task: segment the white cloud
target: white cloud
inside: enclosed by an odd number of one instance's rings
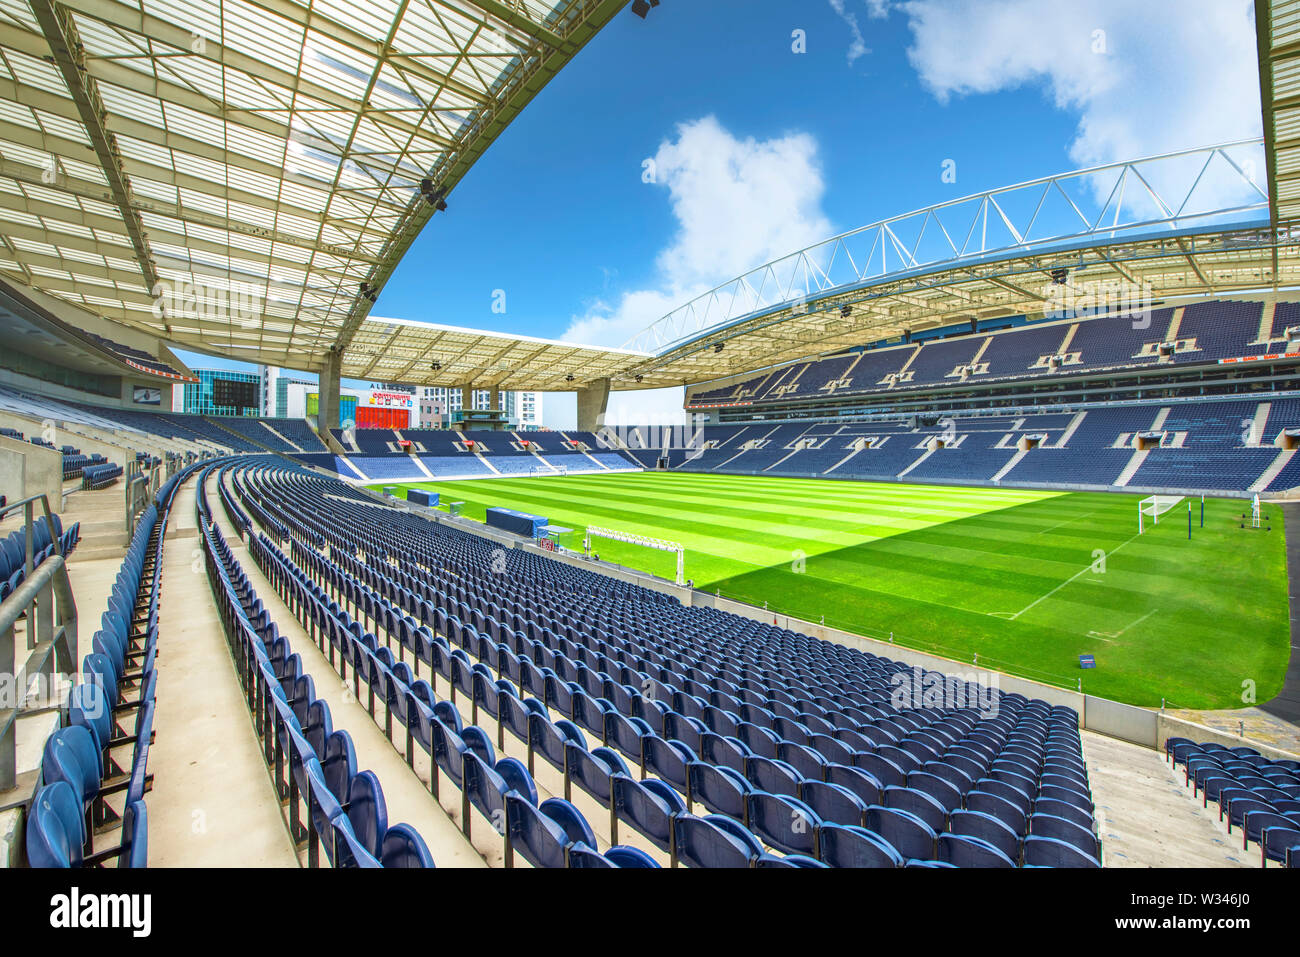
[[[925,86],[939,99],[1001,92],[1040,83],[1056,107],[1079,114],[1078,126],[1068,154],[1080,166],[1097,165],[1261,135],[1256,43],[1251,0],[1103,0],[1080,4],[1043,0],[908,0],[895,6],[906,15],[914,40],[907,54]]]
[[[736,137],[711,116],[679,125],[675,139],[662,142],[654,156],[657,188],[666,189],[678,230],[656,259],[655,279],[649,288],[626,290],[613,301],[596,302],[585,316],[574,317],[563,339],[595,345],[622,346],[658,319],[697,296],[747,270],[829,237],[834,229],[821,208],[825,188],[814,139],[807,134],[793,133],[765,140]],[[648,413],[661,422],[681,420],[681,389],[613,394],[608,418],[611,424]]]
[[[850,66],[859,58],[871,52],[866,43],[856,15],[846,8],[845,0],[829,0],[830,5],[838,16],[843,20],[850,29],[851,40],[847,58]]]

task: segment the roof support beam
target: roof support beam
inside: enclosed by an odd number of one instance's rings
[[[467,0],[471,5],[495,17],[535,39],[540,40],[557,50],[567,47],[568,41],[541,24],[537,23],[500,0]]]
[[[334,245],[275,230],[270,230],[161,200],[136,198],[134,208],[146,215],[154,215],[213,229],[251,237],[271,243],[301,248],[346,260],[352,259],[367,263],[376,262],[375,258],[359,251],[340,250]],[[111,195],[102,183],[61,174],[51,183],[47,171],[0,156],[0,178],[9,178],[18,182],[55,190],[100,203],[111,203]],[[30,198],[23,204],[0,192],[0,206],[36,215],[123,233],[122,221],[80,211],[80,206],[62,206]],[[169,230],[161,233],[156,226],[149,226],[150,234],[190,243],[192,239]],[[239,255],[238,248],[225,250],[232,255]],[[250,256],[266,256],[250,250],[245,253]],[[306,268],[306,263],[292,263],[297,268]],[[96,220],[92,225],[86,217]]]
[[[132,205],[132,190],[115,139],[105,126],[106,113],[94,79],[83,68],[83,48],[71,15],[53,0],[29,0],[29,4],[48,41],[55,62],[74,101],[108,185],[113,204],[119,209],[147,290],[151,290],[158,284],[158,274],[147,240],[143,222]]]

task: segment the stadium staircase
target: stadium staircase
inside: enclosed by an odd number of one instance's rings
[[[211,515],[268,616],[300,661],[304,676],[311,676],[314,695],[327,707],[332,730],[346,733],[355,751],[355,767],[372,770],[381,783],[389,821],[405,821],[421,835],[439,867],[484,867],[486,862],[429,794],[428,786],[403,759],[370,716],[366,699],[355,694],[350,683],[331,673],[335,670],[266,576],[225,509],[213,507]],[[251,854],[269,854],[274,862],[291,866],[298,862],[282,818],[280,804],[270,783],[246,707],[219,625],[210,639],[213,673],[227,676],[224,692],[233,693],[227,714],[236,718],[237,745],[249,745],[239,757],[246,780],[257,778],[261,789],[250,795],[254,808],[266,808],[270,812],[258,811],[257,830],[242,840],[255,842]],[[231,480],[214,472],[208,477],[208,498],[215,502],[221,491],[220,484]],[[205,807],[212,800],[201,801],[199,792],[192,796],[198,803],[178,803],[188,820],[190,807]],[[262,529],[255,521],[249,534],[255,535]],[[286,863],[283,848],[292,856]],[[223,786],[216,781],[217,794]]]
[[[739,458],[750,450],[743,448],[735,454],[711,469],[713,471],[720,471],[733,461]],[[764,441],[768,439],[782,427],[778,425],[762,435],[757,441]],[[751,439],[745,441],[756,441]]]
[[[1248,491],[1254,493],[1264,491],[1295,457],[1297,449],[1280,450],[1277,455],[1269,466],[1253,484],[1249,487]]]
[[[577,451],[591,462],[595,470],[606,471],[610,470],[605,465],[598,460],[594,458],[585,450],[578,449]],[[565,443],[570,443],[574,440],[564,432],[561,431],[554,434],[558,434]]]
[[[300,453],[306,453],[306,450],[277,430],[272,427],[267,421],[261,419],[260,423],[265,429],[282,442],[286,444],[294,451]]]
[[[230,428],[221,422],[219,417],[206,417],[205,421],[215,428],[237,439],[256,446],[259,450],[274,454],[278,451],[274,449],[267,444],[254,437]],[[261,425],[273,433],[283,442],[292,445],[288,440],[271,430],[264,421],[258,420]],[[234,450],[223,450],[223,452]]]
[[[1087,414],[1086,411],[1079,411],[1074,416],[1070,423],[1060,437],[1056,445],[1057,448],[1067,448],[1069,441],[1082,424]]]
[[[925,450],[920,456],[898,474],[898,478],[903,478],[917,468],[932,456],[938,449],[938,445]]]
[[[1113,483],[1117,487],[1126,487],[1149,456],[1151,450],[1141,449],[1136,449],[1124,468]],[[1170,413],[1170,407],[1161,407],[1148,431],[1159,431]]]
[[[763,471],[767,472],[777,468],[804,450],[800,444],[807,438],[809,429],[804,429],[806,430],[794,439],[795,448],[772,464],[766,467]]]
[[[831,466],[822,474],[829,474],[835,471],[863,452],[867,450],[867,446],[863,445],[862,447],[854,450]]]
[[[991,481],[995,484],[999,483],[1005,475],[1012,471],[1016,466],[1028,453],[1029,449],[1019,449],[1006,464],[997,472],[992,477]]]
[[[209,866],[297,867],[299,862],[281,820],[279,803],[268,779],[231,661],[206,576],[193,567],[199,532],[195,515],[198,481],[195,477],[178,490],[161,571],[166,598],[160,607],[158,738],[150,753],[156,781],[150,797],[150,866]],[[209,496],[216,496],[215,476],[208,481]],[[228,527],[225,514],[216,514],[217,521]]]
[[[416,443],[413,442],[411,450],[407,453],[415,470],[430,480],[434,480],[435,476],[418,456],[422,453],[417,450]],[[400,430],[393,430],[398,442],[405,441],[405,437]]]
[[[545,458],[538,449],[536,443],[523,437],[517,432],[510,432],[512,437],[521,444],[526,441],[529,441],[528,449],[532,456],[537,459],[541,466],[551,469],[555,468],[552,463]]]

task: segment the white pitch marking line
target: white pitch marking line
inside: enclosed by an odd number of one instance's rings
[[[1086,513],[1085,515],[1076,517],[1062,522],[1045,529],[1040,530],[1037,534],[1043,534],[1051,531],[1057,528],[1077,522],[1096,514],[1096,509],[1092,512]]]
[[[1008,620],[1014,620],[1043,601],[1050,597],[1060,590],[1073,582],[1081,576],[1092,570],[1095,561],[1090,563],[1047,593],[1037,599],[1017,612],[1009,616]],[[1131,537],[1107,553],[1103,553],[1103,560],[1107,559],[1138,537],[1140,533],[1136,533]],[[997,617],[1004,617],[1004,612]]]
[[[1140,624],[1159,610],[1158,608],[1150,611],[1124,628],[1117,632],[1109,632],[1089,631],[1087,636],[1111,643],[1123,635],[1127,631]]]

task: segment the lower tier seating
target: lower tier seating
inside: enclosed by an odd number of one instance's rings
[[[31,867],[72,868],[100,866],[115,860],[119,867],[145,867],[148,855],[146,794],[153,788],[147,762],[154,734],[153,725],[157,679],[155,668],[158,634],[159,573],[164,537],[175,492],[192,470],[185,470],[165,482],[152,503],[141,513],[101,620],[82,664],[81,680],[70,690],[66,724],[46,740],[41,763],[41,785],[26,818],[26,854]],[[117,842],[104,846],[116,834]]]
[[[1290,868],[1300,866],[1300,761],[1267,758],[1251,747],[1229,747],[1213,743],[1197,743],[1188,738],[1171,737],[1165,741],[1166,760],[1175,768],[1182,767],[1186,784],[1194,797],[1200,797],[1205,808],[1213,801],[1217,806],[1218,820],[1226,824],[1230,835],[1234,826],[1239,828],[1243,850],[1248,850],[1252,840],[1259,847],[1261,866],[1266,867],[1270,861],[1281,863]]]
[[[449,782],[486,820],[499,822],[508,857],[517,851],[533,864],[585,866],[599,856],[588,818],[558,798],[536,803],[527,768],[496,757],[509,736],[525,747],[529,766],[543,760],[564,775],[566,796],[577,789],[608,810],[611,844],[628,827],[675,862],[694,866],[957,865],[980,866],[1098,866],[1101,853],[1074,712],[987,689],[951,689],[976,696],[958,706],[900,707],[890,691],[913,676],[903,665],[709,609],[686,608],[660,595],[540,556],[509,549],[506,576],[490,575],[492,542],[373,503],[339,483],[296,470],[249,465],[241,478],[245,510],[267,531],[249,546],[260,568],[409,760],[421,750],[438,766],[430,787]],[[472,704],[473,725],[465,728],[447,705],[462,695]],[[437,699],[444,684],[452,701]]]

